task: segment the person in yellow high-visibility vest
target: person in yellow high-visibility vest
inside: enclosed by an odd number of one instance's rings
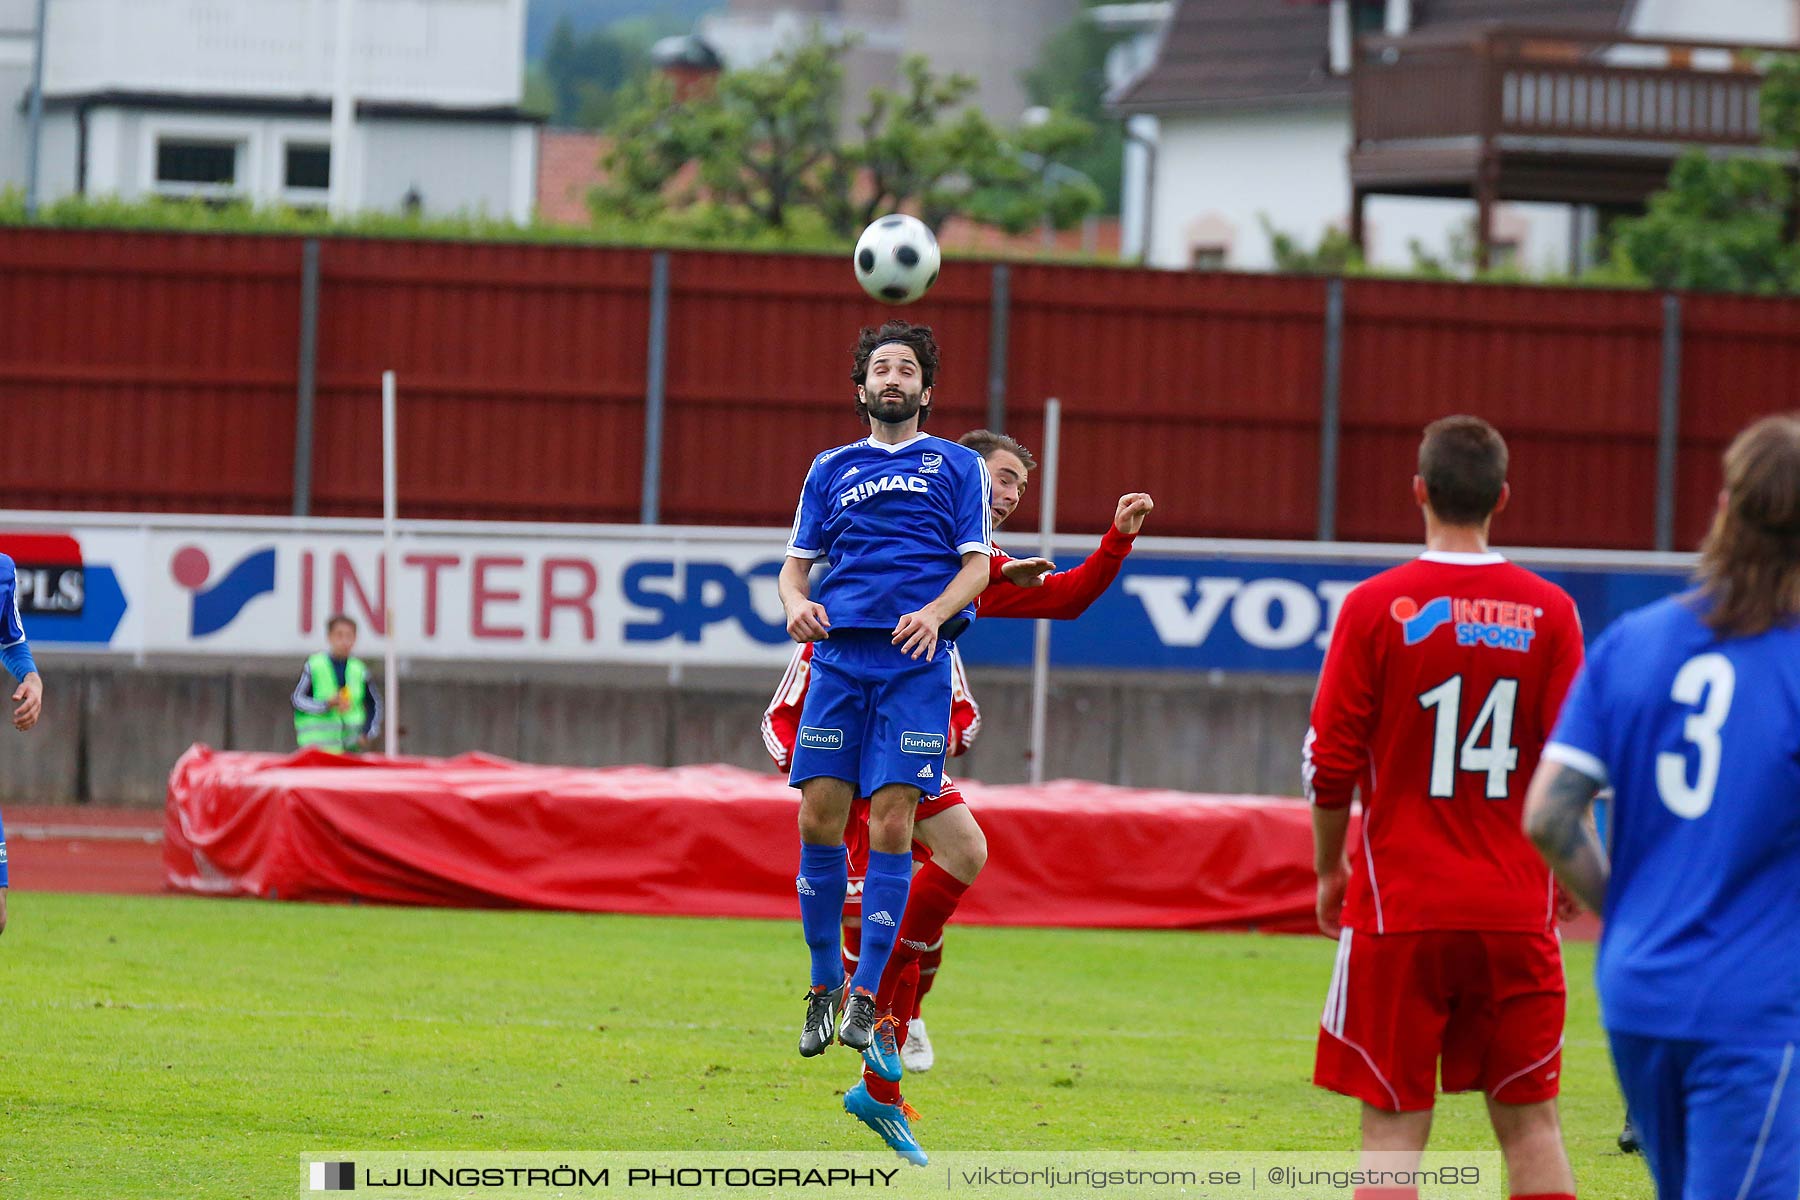
[[[343,614],[335,614],[327,622],[328,649],[309,656],[292,696],[297,743],[300,748],[318,748],[335,754],[366,749],[381,726],[383,712],[380,694],[370,679],[365,663],[352,655],[358,631],[354,620]]]

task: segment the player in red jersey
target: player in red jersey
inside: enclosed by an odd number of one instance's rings
[[[946,921],[987,860],[986,840],[958,789],[946,775],[938,795],[921,801],[915,822],[914,856],[919,864],[895,946],[877,996],[881,1038],[917,1048],[922,1027],[919,1006],[934,980]],[[1051,564],[1041,559],[1014,560],[997,551],[979,610],[984,617],[1075,619],[1114,581],[1153,503],[1146,493],[1122,495],[1100,546],[1077,568],[1045,575]],[[999,527],[1017,507],[1035,462],[1021,444],[1004,436],[977,429],[958,440],[982,454],[990,469],[994,525]],[[799,647],[762,723],[764,741],[779,768],[791,752],[809,675],[810,646]],[[950,754],[964,754],[979,733],[980,718],[959,659],[955,658]],[[859,815],[866,821],[867,803],[858,800],[845,833],[851,883],[848,902],[854,903],[867,852],[866,832],[859,836]],[[863,1084],[874,1099],[903,1113],[898,1083],[868,1070]],[[856,924],[845,918],[846,956],[854,961]],[[905,1069],[918,1070],[916,1053]]]
[[[1421,1153],[1429,1135],[1440,1061],[1445,1092],[1483,1090],[1514,1197],[1572,1197],[1575,1191],[1555,1109],[1566,1003],[1553,879],[1521,829],[1525,791],[1583,655],[1579,617],[1567,593],[1488,550],[1488,525],[1509,499],[1506,443],[1486,421],[1458,415],[1427,427],[1412,488],[1426,520],[1426,553],[1361,584],[1345,598],[1327,653],[1305,742],[1303,776],[1314,811],[1319,926],[1340,940],[1316,1049],[1315,1084],[1362,1100],[1363,1151]],[[1363,789],[1362,854],[1353,873],[1345,848],[1352,791]]]

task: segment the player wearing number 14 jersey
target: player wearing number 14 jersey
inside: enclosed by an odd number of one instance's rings
[[[1551,875],[1520,827],[1526,787],[1583,656],[1576,606],[1565,592],[1487,549],[1488,522],[1507,502],[1505,443],[1490,425],[1474,417],[1450,417],[1426,428],[1413,488],[1425,516],[1427,549],[1418,559],[1366,580],[1346,597],[1332,634],[1305,743],[1303,773],[1314,812],[1320,924],[1340,940],[1318,1040],[1315,1083],[1362,1100],[1364,1152],[1422,1152],[1430,1127],[1440,1066],[1444,1091],[1484,1091],[1514,1196],[1572,1196],[1574,1190],[1555,1112],[1566,997]],[[1345,851],[1349,803],[1357,788],[1364,794],[1359,856],[1353,871]]]

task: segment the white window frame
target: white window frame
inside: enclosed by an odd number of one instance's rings
[[[281,203],[298,207],[323,207],[330,203],[330,189],[288,188],[286,181],[286,159],[290,146],[321,147],[331,151],[331,128],[328,120],[283,120],[270,123],[269,142],[272,151],[268,165],[262,194]],[[334,174],[341,168],[334,155],[330,168]]]
[[[239,118],[192,116],[165,118],[146,115],[142,123],[140,150],[140,187],[145,195],[215,199],[258,198],[255,183],[262,155],[263,137],[259,123]],[[166,140],[222,142],[235,143],[237,150],[233,185],[180,183],[164,183],[157,175],[159,145]]]

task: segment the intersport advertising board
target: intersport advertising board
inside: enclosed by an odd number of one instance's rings
[[[348,613],[361,625],[360,653],[374,657],[386,649],[391,607],[397,649],[408,659],[780,666],[790,651],[776,589],[786,531],[668,527],[529,526],[481,523],[403,522],[389,569],[378,522],[0,512],[0,549],[19,563],[21,612],[35,647],[138,656],[293,656],[317,649],[330,614]],[[1411,546],[1144,539],[1127,560],[1119,578],[1080,621],[1055,623],[1052,663],[1071,668],[1316,673],[1343,598],[1357,583],[1415,553]],[[1572,592],[1590,638],[1617,616],[1683,587],[1692,559],[1678,555],[1521,551],[1512,556]],[[980,619],[959,643],[971,665],[1026,666],[1032,653],[1032,621]],[[1058,565],[1075,566],[1098,539],[1072,536],[1057,542]],[[1016,553],[1029,553],[1035,538],[1006,543]]]

